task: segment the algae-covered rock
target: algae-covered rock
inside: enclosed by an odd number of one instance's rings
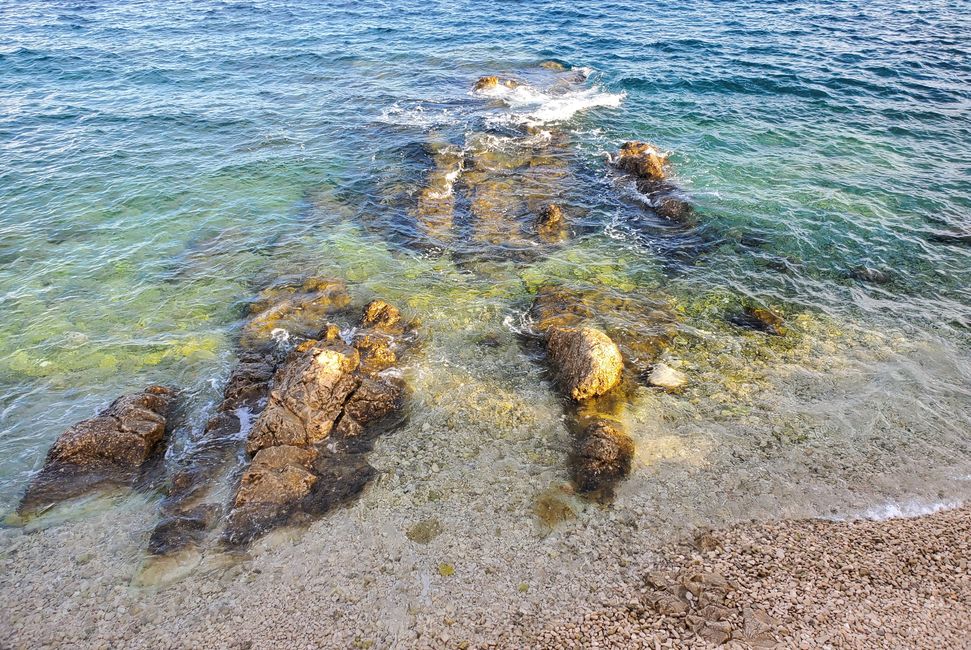
[[[561,63],[557,61],[553,60],[547,60],[540,63],[539,67],[549,70],[557,72],[562,72],[566,70],[566,67]]]
[[[140,470],[160,451],[160,444],[167,430],[168,419],[175,395],[174,390],[161,386],[150,386],[143,391],[122,396],[95,417],[79,422],[60,435],[48,452],[44,467],[34,478],[29,485],[19,507],[20,512],[27,513],[61,500],[74,497],[105,483],[130,484],[138,477]]]
[[[589,327],[574,328],[558,327],[552,329],[547,345],[547,352],[552,365],[556,368],[558,381],[565,393],[576,400],[580,400],[604,394],[619,383],[623,367],[623,359],[619,348],[606,334],[599,330]]]
[[[240,339],[240,346],[245,349],[258,349],[272,346],[276,334],[309,338],[320,329],[321,323],[326,316],[342,309],[351,302],[345,283],[339,280],[312,277],[299,284],[281,284],[265,289],[250,306],[250,318],[244,327]]]
[[[581,493],[601,492],[608,496],[616,484],[630,473],[634,452],[634,443],[632,438],[626,433],[618,422],[602,419],[598,419],[586,426],[574,439],[574,447],[571,459],[571,469],[575,486]]]

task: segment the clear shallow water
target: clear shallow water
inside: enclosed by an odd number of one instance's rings
[[[260,287],[282,275],[319,273],[344,277],[360,300],[376,294],[400,303],[424,320],[429,346],[410,370],[416,392],[411,425],[377,453],[386,464],[440,440],[421,428],[449,423],[464,445],[491,446],[482,403],[493,405],[488,421],[521,457],[557,478],[567,445],[555,394],[510,335],[538,285],[550,280],[597,284],[639,299],[669,298],[683,318],[673,355],[684,362],[696,388],[685,399],[645,393],[632,409],[631,425],[643,457],[626,493],[630,499],[673,496],[686,503],[705,490],[746,502],[720,513],[698,507],[698,523],[746,513],[817,513],[848,508],[842,488],[865,491],[854,506],[863,512],[877,497],[901,495],[963,499],[969,488],[971,247],[932,241],[934,233],[971,231],[969,6],[781,2],[744,8],[713,3],[678,3],[634,10],[623,4],[493,6],[230,3],[14,3],[0,8],[0,147],[0,297],[0,504],[11,506],[56,434],[121,393],[154,381],[179,386],[189,395],[189,417],[175,449],[203,423],[233,362],[233,340],[244,305]],[[520,242],[498,251],[461,231],[452,241],[428,241],[415,218],[416,198],[432,165],[430,142],[511,157],[522,148],[524,124],[555,134],[552,155],[569,171],[554,187],[575,214],[575,237],[561,248],[536,252]],[[626,181],[610,172],[604,158],[627,139],[645,139],[672,151],[677,180],[698,207],[699,229],[679,232],[646,212]],[[727,326],[723,316],[744,296],[779,306],[797,327],[786,344]],[[485,74],[515,76],[536,92],[492,98],[469,93],[474,80]],[[858,265],[887,270],[890,284],[867,284],[846,276]],[[537,67],[550,58],[591,73],[584,82]],[[508,337],[495,351],[474,346],[474,338],[497,331]],[[730,484],[691,474],[707,464]],[[467,481],[458,463],[446,478]]]

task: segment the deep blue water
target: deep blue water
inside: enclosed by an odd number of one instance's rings
[[[562,254],[574,265],[608,268],[634,291],[667,287],[686,302],[723,292],[926,341],[950,364],[926,383],[894,387],[927,408],[943,454],[967,453],[971,252],[971,2],[801,2],[724,3],[468,2],[48,2],[9,0],[0,6],[0,491],[9,502],[59,431],[125,390],[156,380],[185,387],[202,414],[230,364],[240,307],[262,283],[286,273],[326,272],[348,278],[361,294],[382,293],[407,302],[409,294],[445,295],[455,276],[435,276],[451,258],[425,243],[413,217],[414,197],[430,165],[426,145],[436,139],[463,148],[481,134],[508,137],[526,124],[563,134],[574,174],[558,190],[577,210],[578,237]],[[670,150],[677,180],[697,207],[699,227],[678,233],[646,212],[606,164],[606,156],[632,138]],[[451,331],[464,313],[497,328],[527,297],[517,280],[548,269],[535,259],[487,282],[517,284],[506,296],[473,287],[428,322]],[[539,94],[492,102],[469,91],[477,78],[488,73],[520,78]],[[558,75],[537,65],[549,59],[590,75],[562,92],[550,90]],[[878,269],[891,279],[883,285],[850,277],[859,266]]]

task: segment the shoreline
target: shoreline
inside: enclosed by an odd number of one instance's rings
[[[351,525],[361,536],[378,512],[362,513],[357,506],[342,510],[300,535],[281,530],[244,555],[178,559],[179,574],[153,584],[138,585],[124,559],[139,550],[140,537],[118,527],[152,515],[141,499],[129,499],[79,521],[23,533],[18,544],[2,544],[0,598],[6,604],[0,617],[0,648],[55,646],[184,648],[189,647],[256,648],[307,644],[327,648],[460,648],[715,647],[702,636],[730,647],[870,648],[879,647],[958,648],[971,632],[971,581],[968,567],[971,543],[971,505],[906,519],[835,521],[808,519],[743,523],[651,549],[645,546],[622,557],[606,547],[599,551],[587,528],[573,558],[538,553],[545,543],[532,539],[519,554],[535,553],[538,564],[490,566],[486,547],[479,558],[463,557],[464,551],[448,548],[455,575],[417,555],[440,556],[434,545],[396,545],[379,530],[358,549],[334,548]],[[65,540],[86,538],[89,551],[71,551]],[[543,582],[537,567],[560,573]]]

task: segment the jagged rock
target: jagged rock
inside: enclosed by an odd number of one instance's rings
[[[660,181],[666,178],[665,167],[667,160],[667,155],[648,143],[631,141],[624,144],[621,149],[617,161],[617,166],[621,169],[640,178],[653,181]]]
[[[402,388],[394,382],[364,378],[345,404],[344,409],[336,428],[335,434],[343,438],[359,437],[364,431],[366,426],[383,418],[397,410],[400,406],[402,395]]]
[[[386,333],[400,333],[403,329],[401,319],[401,315],[398,309],[382,300],[374,300],[365,307],[361,320],[361,327],[368,328],[373,328]]]
[[[257,300],[250,305],[251,317],[241,332],[240,344],[243,349],[262,349],[273,345],[275,336],[293,336],[309,338],[318,330],[325,316],[345,308],[351,302],[345,283],[339,280],[313,277],[300,284],[284,284],[268,288],[262,292]]]
[[[376,435],[387,428],[377,424],[401,408],[405,385],[392,373],[385,373],[397,360],[395,349],[410,342],[410,326],[404,323],[398,309],[378,299],[365,307],[352,347],[343,342],[336,327],[326,327],[321,333],[327,340],[309,340],[297,346],[275,375],[268,403],[251,429],[245,449],[255,456],[242,477],[227,524],[225,539],[232,544],[246,543],[272,526],[325,513],[357,496],[376,473],[365,459]]]
[[[357,388],[359,381],[353,374],[360,362],[360,355],[356,349],[339,342],[315,342],[304,350],[297,350],[288,362],[277,371],[268,404],[254,425],[247,443],[247,452],[253,454],[266,447],[277,445],[308,445],[320,442],[328,437],[348,397]]]
[[[547,353],[552,365],[556,368],[558,381],[565,393],[576,400],[580,400],[604,394],[619,383],[623,367],[623,358],[617,345],[602,331],[589,327],[572,328],[564,327],[556,327],[551,330],[547,346]]]
[[[748,305],[744,307],[742,311],[729,315],[729,321],[738,326],[778,336],[784,336],[788,331],[783,318],[770,309]]]
[[[105,483],[130,484],[136,479],[142,469],[157,453],[166,431],[167,421],[175,394],[171,389],[161,386],[150,386],[141,392],[122,396],[95,417],[79,422],[60,435],[48,452],[44,467],[31,482],[19,506],[21,513],[29,512],[60,500],[74,497]]]
[[[683,388],[687,381],[687,377],[679,371],[663,363],[658,363],[653,368],[648,376],[647,380],[650,385],[662,388],[668,391],[675,392]]]
[[[619,423],[605,420],[597,420],[590,424],[575,437],[572,461],[572,471],[574,482],[580,492],[587,493],[600,491],[609,493],[615,484],[630,473],[634,451],[634,444],[632,438],[624,432]]]
[[[317,454],[313,449],[288,445],[279,445],[265,448],[256,453],[251,464],[242,477],[239,490],[234,501],[234,509],[272,504],[276,505],[293,503],[308,493],[317,479],[309,470]]]

